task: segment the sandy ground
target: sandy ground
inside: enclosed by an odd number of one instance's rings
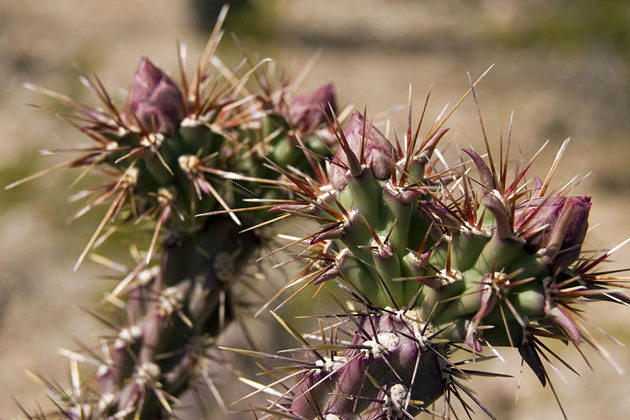
[[[437,115],[446,102],[453,104],[468,87],[467,71],[474,77],[496,64],[478,90],[483,114],[492,142],[506,133],[511,111],[515,112],[514,141],[527,158],[549,138],[549,151],[534,170],[545,173],[554,152],[566,136],[573,139],[555,179],[560,186],[577,174],[593,173],[575,191],[592,195],[591,231],[585,249],[610,247],[630,236],[630,176],[626,165],[630,158],[627,132],[630,127],[630,71],[627,56],[591,44],[569,49],[541,46],[512,48],[492,39],[490,28],[506,29],[521,22],[522,13],[532,12],[511,1],[441,2],[366,0],[329,1],[289,0],[260,3],[274,19],[274,34],[263,42],[245,38],[244,43],[260,55],[275,57],[281,65],[300,67],[319,49],[322,55],[303,85],[305,90],[330,80],[336,83],[340,101],[377,113],[406,103],[409,84],[413,85],[414,102],[419,107],[432,84],[430,115]],[[187,41],[191,58],[203,49],[204,36],[193,29],[190,9],[170,1],[148,0],[102,2],[78,0],[23,0],[19,2],[0,0],[0,183],[5,184],[56,162],[55,158],[37,156],[37,150],[84,141],[51,112],[23,105],[32,102],[51,108],[54,104],[20,87],[25,81],[85,98],[77,78],[81,70],[95,70],[115,94],[117,87],[126,87],[140,56],[146,55],[166,69],[175,69],[175,40]],[[69,174],[55,173],[0,196],[0,419],[20,415],[12,396],[28,407],[46,399],[41,388],[23,374],[26,368],[63,381],[67,379],[65,360],[55,352],[58,347],[72,347],[73,337],[91,343],[103,330],[80,307],[93,307],[111,283],[101,278],[110,272],[88,262],[75,274],[71,268],[97,219],[91,217],[68,226],[67,221],[76,204],[67,203]],[[573,350],[568,357],[583,375],[580,379],[563,370],[568,382],[551,375],[570,419],[622,419],[630,409],[628,376],[618,376],[613,368],[587,348],[596,373],[592,373]],[[519,403],[514,404],[518,380],[475,380],[472,385],[500,419],[562,418],[550,392],[541,389],[532,374],[525,371],[520,380]],[[482,145],[477,115],[470,100],[450,120],[452,145]],[[591,319],[630,346],[629,309],[595,305]],[[622,368],[630,372],[630,351],[601,339]],[[498,362],[488,366],[520,377],[518,359],[514,355],[508,365]],[[615,267],[629,267],[630,246],[618,252]],[[392,113],[392,126],[402,130],[404,113]],[[228,39],[225,52],[233,62],[239,55]],[[200,416],[191,410],[188,418]]]

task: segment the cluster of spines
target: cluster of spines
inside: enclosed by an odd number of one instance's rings
[[[76,268],[88,255],[113,267],[121,266],[90,252],[116,230],[133,224],[148,227],[151,233],[130,248],[136,264],[105,299],[113,305],[110,315],[95,315],[114,333],[95,347],[79,343],[79,351],[61,350],[72,361],[73,387],[70,391],[35,374],[48,388],[57,410],[53,413],[23,411],[28,418],[61,417],[74,419],[171,418],[178,396],[196,386],[199,379],[209,387],[225,411],[225,405],[217,393],[208,371],[216,341],[230,321],[240,322],[251,304],[242,298],[246,285],[246,268],[266,243],[253,229],[270,219],[265,211],[239,213],[245,199],[287,201],[293,192],[283,186],[278,174],[264,165],[289,166],[311,174],[313,161],[299,146],[323,151],[315,132],[326,129],[323,106],[334,108],[334,88],[331,84],[295,97],[287,81],[275,88],[261,70],[268,60],[252,63],[247,59],[232,72],[214,55],[222,35],[221,24],[226,14],[224,10],[192,79],[185,72],[185,47],[180,48],[181,85],[143,57],[131,83],[124,108],[118,108],[96,75],[80,79],[102,102],[103,107],[95,108],[48,90],[30,86],[68,106],[67,120],[95,143],[87,148],[71,148],[53,152],[77,152],[83,155],[15,183],[11,187],[55,169],[82,167],[87,172],[103,173],[109,178],[101,185],[78,194],[76,198],[97,195],[75,214],[77,218],[100,205],[109,205],[104,216],[78,260]],[[81,384],[76,366],[78,362],[94,366],[96,380]],[[245,84],[254,75],[258,79],[262,91],[251,94]],[[211,63],[219,70],[215,74],[209,70]],[[146,250],[140,252],[137,247],[148,243]],[[261,205],[257,210],[265,210],[273,205]]]
[[[547,196],[551,178],[566,147],[565,141],[545,179],[525,179],[533,159],[508,182],[509,139],[498,166],[494,162],[480,116],[488,161],[472,149],[461,149],[468,158],[453,166],[446,165],[441,153],[432,161],[438,142],[447,133],[439,117],[422,142],[417,141],[424,112],[414,135],[411,124],[411,110],[404,149],[397,140],[393,146],[362,114],[354,113],[344,131],[336,120],[331,122],[339,149],[328,162],[327,179],[317,180],[293,173],[294,191],[303,200],[271,209],[320,221],[321,229],[292,243],[302,243],[307,248],[300,253],[309,263],[288,287],[316,285],[333,280],[352,301],[367,308],[364,316],[390,308],[394,311],[413,311],[419,322],[430,327],[445,348],[444,361],[451,348],[468,349],[474,356],[488,346],[496,353],[496,347],[516,347],[543,385],[551,384],[542,360],[557,359],[574,371],[541,340],[551,338],[578,345],[584,340],[606,354],[587,329],[577,304],[596,299],[628,304],[630,300],[615,289],[621,285],[593,271],[611,252],[590,259],[581,255],[591,203],[588,196],[569,196],[571,184]],[[319,367],[301,375],[298,390],[290,403],[279,399],[262,410],[278,415],[284,410],[297,418],[372,418],[376,410],[384,418],[413,418],[407,414],[391,414],[391,399],[381,398],[374,408],[355,402],[374,397],[365,385],[353,386],[373,379],[369,368],[357,370],[351,379],[325,371],[312,380]],[[379,354],[399,377],[409,366],[393,368],[394,353],[391,349]],[[440,383],[434,378],[425,378],[418,371],[413,381]],[[362,339],[365,329],[357,323],[353,341]],[[400,382],[409,395],[414,395],[414,382]],[[452,382],[454,370],[443,373],[441,381]],[[471,177],[469,164],[476,168],[480,178]],[[468,90],[476,99],[475,84]],[[438,170],[437,160],[444,163],[445,169]],[[346,405],[337,411],[340,398]],[[385,382],[382,393],[393,384]],[[356,352],[350,344],[346,354]],[[415,407],[408,400],[403,408]],[[338,362],[332,365],[343,372]]]

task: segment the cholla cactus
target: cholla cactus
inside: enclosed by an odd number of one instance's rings
[[[108,210],[81,254],[75,268],[107,237],[131,224],[148,230],[133,246],[137,264],[106,297],[125,321],[105,321],[115,333],[100,343],[99,353],[89,346],[79,351],[62,350],[71,360],[72,387],[69,391],[38,376],[48,387],[59,417],[72,419],[173,418],[176,399],[200,379],[215,391],[207,365],[227,323],[240,320],[247,303],[240,298],[244,269],[270,241],[254,229],[293,216],[315,220],[320,227],[292,243],[306,246],[298,256],[308,261],[298,277],[286,287],[325,287],[344,313],[318,314],[320,331],[304,335],[272,312],[301,345],[293,357],[246,350],[234,350],[248,355],[287,362],[288,376],[278,379],[271,370],[272,385],[254,385],[278,397],[257,411],[282,418],[339,420],[412,418],[422,412],[450,417],[451,399],[458,398],[467,412],[471,409],[464,396],[492,415],[462,380],[483,373],[466,366],[489,357],[480,355],[484,348],[515,347],[544,386],[550,382],[543,360],[555,355],[542,341],[551,338],[578,346],[583,340],[595,345],[576,305],[593,299],[629,303],[596,269],[613,251],[590,257],[581,255],[591,205],[589,197],[571,197],[569,188],[547,194],[556,163],[545,179],[525,179],[531,163],[513,175],[508,167],[510,144],[496,164],[486,139],[487,159],[471,149],[462,149],[460,161],[452,165],[433,157],[448,129],[443,128],[449,116],[437,120],[422,139],[419,134],[426,107],[415,131],[410,121],[402,144],[388,140],[363,114],[353,113],[344,128],[337,117],[332,83],[295,98],[287,80],[277,86],[262,74],[267,60],[231,71],[215,56],[224,11],[192,78],[187,76],[184,49],[180,50],[180,84],[143,57],[122,107],[116,105],[97,77],[82,79],[102,102],[103,108],[93,108],[47,90],[34,88],[69,105],[68,121],[95,142],[89,148],[68,149],[83,155],[57,167],[80,167],[106,175],[105,183],[78,195],[91,198],[75,217],[107,202]],[[82,383],[77,363],[92,364],[96,369],[93,381]],[[261,91],[250,92],[248,82],[255,75]],[[434,403],[444,396],[443,413],[435,412]],[[454,352],[469,352],[465,360],[453,361]],[[474,83],[463,99],[475,91]]]
[[[77,262],[75,270],[99,242],[130,225],[144,227],[151,235],[136,235],[135,253],[137,264],[106,297],[115,310],[123,311],[124,322],[105,321],[114,330],[113,338],[102,341],[100,355],[86,345],[84,351],[62,351],[74,361],[86,362],[96,367],[95,384],[78,386],[69,394],[48,382],[50,393],[62,416],[70,418],[171,418],[176,398],[200,379],[213,389],[208,367],[216,340],[231,321],[240,321],[249,304],[243,300],[243,272],[266,242],[251,229],[270,220],[266,211],[238,213],[246,200],[272,199],[284,202],[290,198],[291,190],[263,184],[280,183],[277,173],[264,165],[290,166],[313,174],[310,159],[299,147],[327,150],[314,133],[326,126],[321,106],[335,108],[334,87],[329,84],[313,92],[295,97],[287,81],[275,88],[260,70],[269,59],[251,65],[249,69],[231,71],[214,55],[222,35],[220,28],[224,12],[191,79],[187,74],[183,47],[180,56],[181,85],[144,57],[131,82],[124,108],[117,107],[97,77],[81,79],[102,102],[103,108],[94,108],[42,88],[32,88],[56,98],[69,107],[67,120],[94,142],[87,148],[63,150],[83,155],[57,167],[80,167],[106,175],[105,182],[78,195],[93,198],[76,214],[77,218],[99,205],[108,203],[108,209]],[[245,84],[256,71],[262,88],[259,93],[249,93]],[[219,69],[212,73],[211,62]],[[272,205],[261,205],[260,211]]]
[[[309,263],[288,287],[336,283],[329,289],[345,314],[319,315],[321,332],[297,336],[303,347],[295,358],[280,359],[292,363],[286,380],[295,383],[260,411],[282,417],[300,419],[410,419],[420,412],[434,413],[432,403],[445,395],[443,416],[449,417],[452,396],[459,399],[467,412],[466,395],[492,416],[460,380],[476,373],[459,366],[480,359],[483,348],[515,347],[543,385],[550,383],[543,361],[556,356],[542,340],[555,339],[578,346],[584,340],[599,348],[587,329],[577,305],[596,298],[628,304],[629,298],[608,287],[607,276],[599,277],[595,268],[611,254],[587,257],[580,253],[587,228],[590,198],[570,196],[569,187],[548,195],[549,182],[566,143],[545,180],[525,178],[532,162],[513,175],[508,167],[509,143],[498,165],[487,147],[487,160],[472,149],[462,149],[462,162],[439,169],[440,161],[432,156],[447,131],[443,126],[448,118],[436,121],[423,139],[419,139],[420,126],[413,132],[410,107],[409,124],[403,144],[393,144],[359,112],[352,115],[344,131],[336,121],[332,126],[340,146],[328,164],[327,179],[320,181],[293,172],[295,193],[303,199],[300,204],[278,205],[271,210],[318,220],[321,228],[301,240],[306,248],[300,253]],[[470,360],[453,363],[450,354],[459,349],[470,353]],[[471,164],[479,178],[471,176]],[[466,95],[476,91],[473,84]],[[255,357],[270,357],[255,352]]]

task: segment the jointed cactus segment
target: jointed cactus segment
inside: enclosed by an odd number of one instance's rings
[[[125,106],[119,110],[97,77],[81,79],[103,103],[103,108],[93,108],[42,88],[33,88],[58,99],[69,107],[68,121],[93,140],[94,146],[78,150],[84,155],[63,165],[69,167],[85,167],[87,171],[104,172],[108,178],[103,185],[83,194],[96,196],[76,214],[77,218],[99,205],[109,203],[108,210],[78,260],[76,269],[98,242],[133,223],[151,231],[148,237],[139,236],[138,246],[146,246],[134,267],[106,298],[122,313],[123,322],[107,322],[115,336],[101,343],[101,353],[64,351],[73,361],[87,362],[97,367],[94,389],[83,386],[70,395],[52,386],[51,394],[63,416],[71,418],[171,418],[178,397],[200,379],[213,388],[208,368],[216,341],[229,322],[241,319],[250,304],[243,300],[243,272],[264,244],[252,228],[269,220],[267,211],[239,213],[246,199],[289,200],[290,189],[275,187],[280,177],[264,164],[295,167],[309,174],[313,166],[298,144],[326,150],[314,133],[326,126],[322,105],[335,110],[334,88],[332,84],[294,98],[288,83],[274,89],[264,74],[256,74],[264,88],[255,95],[246,91],[245,82],[268,61],[253,64],[243,75],[211,73],[210,63],[220,61],[214,54],[221,37],[221,18],[192,79],[186,74],[183,50],[180,58],[181,86],[144,57],[132,79]],[[272,207],[264,204],[259,211]],[[220,71],[228,72],[223,64]]]
[[[515,346],[544,386],[549,380],[543,364],[544,352],[552,352],[540,340],[551,338],[579,345],[589,334],[575,305],[593,298],[629,303],[627,297],[608,289],[593,270],[607,255],[596,258],[579,257],[587,228],[590,198],[568,196],[565,190],[546,196],[550,177],[528,181],[524,178],[531,163],[508,182],[508,156],[496,166],[489,148],[487,160],[472,149],[461,149],[469,159],[439,171],[431,156],[447,131],[437,122],[421,142],[409,125],[403,149],[397,140],[395,147],[361,113],[354,113],[343,132],[336,121],[333,127],[340,146],[327,168],[327,181],[302,178],[295,182],[294,192],[303,198],[302,204],[280,205],[271,210],[320,220],[321,230],[305,238],[307,249],[301,253],[307,259],[310,272],[304,279],[315,285],[333,281],[348,293],[348,299],[365,307],[365,313],[345,313],[356,324],[347,351],[302,373],[290,405],[280,399],[266,408],[300,419],[325,418],[410,418],[450,391],[460,399],[463,387],[457,381],[448,355],[464,343],[474,357],[485,347]],[[415,323],[430,331],[430,338],[410,328],[407,313],[414,313]],[[394,387],[407,401],[398,406],[387,393]],[[398,346],[409,348],[403,363]],[[469,175],[471,163],[479,175],[478,180]],[[325,348],[326,337],[322,334],[323,347],[313,343],[312,349]],[[458,383],[456,390],[446,384]]]

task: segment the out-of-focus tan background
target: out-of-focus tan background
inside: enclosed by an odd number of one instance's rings
[[[576,175],[593,172],[575,191],[592,195],[591,230],[585,250],[612,247],[630,235],[630,7],[625,0],[519,1],[511,0],[438,1],[402,0],[260,0],[228,17],[228,29],[235,31],[251,54],[276,58],[280,66],[301,68],[318,49],[322,55],[303,85],[305,90],[331,80],[336,84],[340,103],[351,102],[373,114],[406,103],[408,87],[412,83],[416,108],[420,108],[428,87],[434,84],[429,114],[435,117],[446,103],[454,103],[468,87],[467,70],[475,77],[492,64],[496,66],[477,89],[487,129],[494,144],[506,133],[511,111],[515,112],[513,141],[527,159],[549,138],[550,146],[533,171],[544,174],[563,139],[571,136],[571,144],[554,180],[559,187]],[[164,68],[176,73],[175,41],[187,42],[191,65],[202,50],[210,23],[194,1],[134,0],[20,0],[0,0],[0,181],[2,185],[60,161],[55,157],[39,156],[37,150],[79,144],[85,140],[54,115],[54,103],[22,88],[26,81],[90,101],[77,79],[81,71],[95,70],[119,100],[118,87],[126,88],[140,56],[146,55]],[[92,343],[103,330],[81,307],[93,308],[111,283],[104,275],[113,274],[89,261],[75,274],[71,266],[98,220],[92,216],[69,225],[67,221],[76,204],[68,203],[68,185],[76,174],[54,173],[13,190],[0,192],[0,418],[11,418],[20,414],[11,397],[32,408],[36,399],[46,404],[43,390],[24,375],[25,368],[66,382],[66,361],[55,352],[58,347],[73,347],[73,338]],[[586,345],[582,346],[595,368],[594,374],[573,350],[565,356],[581,371],[581,379],[561,368],[569,383],[550,373],[570,419],[624,419],[630,412],[630,376],[621,376]],[[471,385],[499,419],[562,418],[550,392],[541,389],[534,376],[525,369],[518,385],[518,379],[475,380]],[[592,305],[590,319],[630,347],[630,308]],[[481,134],[473,103],[468,100],[450,121],[452,144],[481,146]],[[630,372],[630,352],[600,335],[596,336],[623,368]],[[519,377],[519,359],[512,354],[510,363],[488,363],[486,368],[505,371]],[[228,36],[221,50],[228,62],[237,63],[240,53]],[[617,253],[615,267],[630,267],[630,245]],[[403,130],[404,112],[390,116],[399,133]],[[44,106],[48,111],[28,107],[29,102]]]

